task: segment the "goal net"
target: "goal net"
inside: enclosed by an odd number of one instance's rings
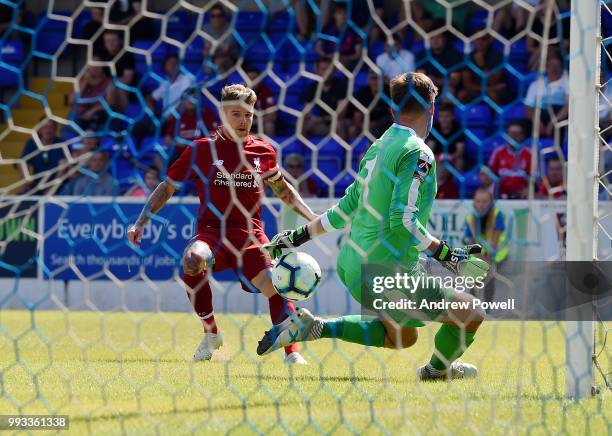
[[[610,288],[612,164],[611,10],[608,2],[535,0],[411,1],[191,1],[31,2],[0,0],[0,371],[0,410],[6,415],[67,415],[74,433],[341,433],[573,432],[602,434],[610,428],[611,329],[612,309]],[[219,129],[221,88],[242,82],[258,95],[252,132],[274,146],[283,174],[317,215],[335,205],[352,183],[367,184],[358,166],[369,148],[393,123],[388,79],[407,71],[425,72],[439,89],[431,132],[425,141],[436,161],[437,196],[428,219],[428,231],[456,248],[470,242],[483,244],[493,271],[485,289],[467,290],[489,304],[487,317],[462,359],[479,367],[478,379],[431,383],[416,382],[416,369],[428,362],[436,343],[437,323],[419,328],[417,344],[397,351],[328,339],[298,344],[307,365],[283,365],[283,351],[257,356],[257,342],[272,325],[267,298],[244,289],[248,266],[229,231],[221,239],[238,264],[208,276],[213,298],[205,313],[193,314],[194,291],[184,281],[181,261],[199,215],[198,184],[215,184],[217,175],[195,174],[145,227],[141,246],[129,245],[125,232],[140,214],[146,199],[194,138],[208,137]],[[295,304],[325,318],[363,313],[338,274],[337,260],[351,233],[349,229],[326,234],[299,248],[315,257],[323,272],[320,287],[311,299]],[[268,189],[261,210],[267,238],[305,222]],[[207,362],[192,360],[213,309],[223,344]],[[251,181],[233,178],[228,209],[213,212],[222,224],[232,208],[251,214],[237,199],[236,185]],[[258,172],[262,161],[246,161],[246,170]],[[433,274],[440,268],[431,259],[422,263]]]

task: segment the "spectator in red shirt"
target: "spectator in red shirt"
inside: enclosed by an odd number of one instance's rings
[[[339,42],[334,42],[327,40],[319,39],[316,45],[316,50],[320,57],[329,57],[333,56],[335,52],[339,52],[339,56],[340,62],[351,71],[361,56],[362,47],[361,46],[362,41],[353,29],[349,27],[347,16],[346,4],[342,3],[338,3],[334,5],[332,18],[332,22],[325,26],[322,33],[328,36],[338,38]]]
[[[245,71],[252,85],[250,88],[254,90],[258,97],[255,105],[256,117],[253,123],[255,133],[256,132],[262,133],[270,137],[275,136],[276,130],[276,111],[272,111],[262,114],[262,112],[274,106],[275,106],[275,99],[272,90],[264,84],[262,80],[258,79],[261,73],[258,69],[252,66],[245,67]],[[259,116],[261,116],[263,126],[260,127]]]
[[[511,138],[510,142],[500,146],[494,150],[489,163],[489,168],[500,178],[500,198],[521,199],[527,197],[528,180],[531,166],[531,151],[523,145],[526,138],[524,126],[520,123],[516,122],[510,124],[507,129],[507,135]]]
[[[437,182],[437,192],[436,199],[459,199],[459,194],[457,185],[453,176],[446,167],[449,163],[449,161],[441,156],[437,160],[436,172]]]
[[[474,42],[475,49],[471,55],[470,59],[480,73],[484,74],[484,77],[469,68],[462,70],[462,84],[458,96],[459,100],[465,103],[480,97],[483,93],[483,84],[486,89],[487,96],[498,104],[504,104],[510,97],[504,77],[504,72],[500,70],[496,70],[503,62],[503,55],[492,45],[493,41],[489,34],[485,34],[476,39]]]
[[[537,195],[539,198],[546,199],[565,199],[567,194],[566,189],[563,164],[558,157],[555,156],[548,159],[547,164],[546,174],[542,179],[538,188]]]
[[[179,108],[179,113],[180,117],[177,124],[177,119],[174,114],[170,115],[166,126],[165,137],[165,145],[174,147],[174,151],[169,160],[168,165],[176,160],[184,150],[186,146],[194,140],[208,135],[218,127],[217,117],[213,110],[207,107],[200,106],[195,92],[191,91],[184,96]],[[159,158],[156,162],[156,167],[161,168],[162,163]]]
[[[160,174],[158,168],[150,168],[145,172],[143,180],[144,182],[144,187],[137,181],[125,194],[126,196],[141,197],[145,197],[155,190],[155,189],[160,182]]]

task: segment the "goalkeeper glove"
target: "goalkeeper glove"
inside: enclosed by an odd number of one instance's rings
[[[306,225],[304,225],[295,230],[286,230],[279,233],[274,236],[269,243],[262,245],[268,251],[271,258],[275,259],[281,256],[283,249],[294,248],[299,246],[309,241],[311,238]]]
[[[482,252],[482,246],[478,244],[468,245],[464,247],[452,249],[445,241],[440,241],[439,247],[433,255],[433,258],[437,260],[446,268],[456,275],[467,277],[471,277],[475,279],[486,277],[489,269],[489,264],[485,261],[473,255]]]

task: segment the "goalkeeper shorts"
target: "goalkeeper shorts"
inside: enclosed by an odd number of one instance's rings
[[[435,321],[449,312],[444,308],[428,308],[432,305],[440,306],[447,302],[453,302],[456,293],[454,289],[446,287],[433,280],[426,280],[427,275],[423,267],[419,264],[408,273],[422,277],[420,284],[413,292],[401,290],[381,293],[374,292],[371,280],[363,279],[362,270],[367,270],[369,275],[373,271],[377,271],[377,266],[369,265],[362,269],[362,260],[357,253],[346,253],[352,250],[342,250],[337,265],[337,272],[340,279],[347,288],[352,296],[362,306],[362,315],[376,315],[380,318],[390,318],[399,325],[414,327],[423,327],[427,321]],[[417,309],[405,308],[380,308],[384,301],[401,301],[411,305]],[[384,275],[384,271],[391,268],[383,268],[378,271]]]

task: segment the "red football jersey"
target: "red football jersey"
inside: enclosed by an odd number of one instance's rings
[[[197,140],[183,152],[176,162],[168,169],[168,178],[172,183],[191,181],[196,182],[200,203],[198,218],[198,233],[207,228],[232,229],[233,234],[240,229],[247,235],[255,231],[264,231],[261,219],[261,201],[264,195],[264,180],[280,175],[276,152],[272,145],[257,137],[250,135],[241,145],[224,136],[222,129],[218,128],[211,137]]]
[[[500,194],[503,196],[511,196],[522,191],[527,187],[528,181],[527,177],[530,173],[531,165],[531,154],[529,148],[525,147],[516,153],[508,144],[495,149],[490,159],[489,166],[492,171],[500,177]]]

